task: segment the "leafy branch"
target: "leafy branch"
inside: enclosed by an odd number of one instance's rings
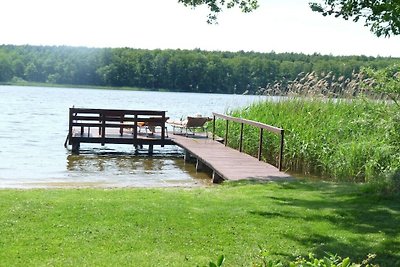
[[[183,3],[185,6],[189,6],[193,8],[198,6],[205,5],[209,8],[210,12],[208,15],[207,23],[212,24],[217,23],[217,17],[219,13],[223,11],[224,7],[230,9],[235,7],[239,7],[242,12],[247,13],[251,12],[258,8],[258,0],[232,0],[228,1],[224,0],[178,0],[179,3]]]
[[[392,35],[400,35],[400,0],[379,0],[375,1],[367,0],[325,0],[323,4],[314,2],[309,3],[312,10],[316,12],[322,13],[323,16],[333,15],[336,17],[341,17],[346,20],[352,18],[354,22],[356,22],[363,18],[365,27],[370,27],[370,29],[375,35],[388,37]]]

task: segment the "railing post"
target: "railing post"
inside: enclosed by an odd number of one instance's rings
[[[224,145],[227,146],[228,142],[228,136],[229,122],[230,121],[226,120],[226,129],[225,136]]]
[[[282,171],[283,165],[282,167],[283,163],[283,159],[284,143],[284,131],[282,128],[281,132],[280,149],[279,158],[278,167],[279,171]]]
[[[72,143],[72,135],[73,125],[72,127],[73,121],[73,108],[70,108],[69,111],[69,127],[68,140],[68,144],[71,145]]]
[[[120,135],[123,136],[123,132],[124,128],[123,126],[124,122],[124,116],[126,115],[122,114],[120,116],[120,125],[121,123],[120,130]]]
[[[138,116],[136,113],[134,116],[134,124],[133,133],[133,137],[136,144],[137,138],[137,134],[138,120]]]
[[[244,123],[241,123],[240,135],[239,150],[241,153],[242,151],[242,145],[243,135],[243,131]]]
[[[263,134],[263,128],[260,128],[259,144],[258,153],[258,160],[261,161],[262,151]]]
[[[164,141],[165,139],[165,120],[166,122],[165,117],[165,111],[163,111],[162,114],[162,119],[161,134],[161,140]],[[161,145],[161,147],[164,147],[164,145]]]
[[[105,131],[106,117],[106,113],[102,113],[102,120],[101,133],[102,141],[101,145],[104,146],[105,144]]]
[[[216,117],[217,116],[213,115],[213,127],[212,140],[215,140],[215,131],[216,121]]]
[[[103,114],[99,113],[99,123],[103,122],[102,121],[102,115]],[[98,131],[99,131],[99,135],[101,135],[101,126],[99,126]]]

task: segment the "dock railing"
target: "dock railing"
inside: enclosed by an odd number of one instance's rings
[[[215,130],[216,126],[215,124],[217,118],[223,119],[226,121],[225,130],[224,144],[226,147],[228,143],[229,121],[240,123],[239,151],[242,152],[243,148],[243,134],[244,124],[249,125],[254,127],[259,128],[259,137],[258,156],[258,160],[261,160],[263,143],[263,131],[266,130],[280,136],[280,146],[278,160],[278,167],[279,171],[282,171],[283,156],[284,142],[284,129],[258,122],[245,119],[239,118],[217,113],[213,113],[213,132],[212,137],[215,141]]]
[[[166,111],[138,110],[129,110],[107,109],[97,109],[75,108],[74,107],[69,109],[69,128],[68,137],[69,145],[74,145],[73,142],[74,138],[73,133],[76,131],[80,132],[79,138],[83,139],[86,135],[90,139],[90,131],[97,130],[100,142],[103,146],[106,142],[106,133],[107,129],[115,128],[119,129],[120,136],[122,137],[126,128],[132,128],[132,143],[135,143],[138,139],[138,127],[140,124],[156,126],[161,126],[161,140],[165,140],[165,131]]]

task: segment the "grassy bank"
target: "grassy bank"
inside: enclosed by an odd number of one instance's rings
[[[353,260],[360,261],[369,253],[377,253],[376,262],[384,266],[394,266],[400,264],[400,238],[398,228],[400,221],[400,198],[380,198],[365,194],[360,185],[340,185],[328,183],[294,182],[292,183],[244,184],[236,183],[204,189],[131,189],[95,190],[86,189],[68,190],[0,190],[0,257],[2,266],[42,266],[46,265],[85,266],[189,266],[204,265],[224,254],[226,258],[225,266],[250,266],[254,263],[259,263],[259,245],[270,253],[268,259],[293,260],[299,255],[307,255],[310,251],[324,257],[326,251],[349,257]]]
[[[363,99],[338,101],[330,99],[317,99],[295,98],[278,102],[264,102],[255,104],[247,108],[233,112],[233,116],[259,121],[285,129],[285,142],[284,165],[287,170],[309,174],[314,174],[337,180],[369,182],[389,176],[393,177],[400,168],[400,119],[398,107],[386,103]],[[266,145],[265,160],[275,163],[277,154],[279,141],[277,137],[271,134],[266,136],[265,147]],[[253,155],[257,154],[258,140],[258,131],[246,128],[244,150]],[[232,125],[229,138],[231,146],[238,147],[239,125]],[[224,127],[221,122],[219,134],[223,136]]]

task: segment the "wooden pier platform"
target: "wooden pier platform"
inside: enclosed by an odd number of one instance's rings
[[[279,171],[282,167],[283,143],[283,129],[278,128],[260,123],[232,117],[220,114],[213,113],[213,138],[215,134],[215,125],[216,117],[226,120],[226,134],[228,130],[229,121],[241,124],[240,141],[239,151],[228,147],[202,134],[188,135],[188,131],[183,135],[168,134],[166,124],[167,117],[164,111],[140,110],[118,110],[70,108],[69,119],[69,129],[67,138],[64,147],[71,145],[73,153],[79,153],[80,143],[117,144],[128,144],[138,147],[149,145],[149,154],[153,154],[153,145],[177,145],[185,150],[185,159],[196,158],[196,169],[200,171],[211,171],[213,183],[219,183],[225,180],[275,180],[290,179],[289,175]],[[278,168],[260,160],[262,151],[263,137],[263,129],[280,135],[281,139]],[[244,123],[260,129],[258,159],[242,152],[243,127]],[[227,143],[228,133],[223,140]]]
[[[186,152],[185,158],[192,157],[196,158],[196,168],[199,170],[209,169],[212,173],[212,179],[214,183],[219,183],[225,180],[266,180],[264,181],[274,180],[291,179],[290,175],[280,171],[275,167],[256,158],[226,146],[216,141],[209,138],[199,136],[187,137],[180,135],[171,135],[171,140],[177,145],[183,148]]]
[[[171,141],[167,136],[165,123],[168,118],[165,111],[141,110],[89,109],[81,108],[70,108],[69,113],[69,129],[67,138],[64,146],[71,145],[73,152],[79,153],[80,143],[98,143],[102,145],[109,144],[130,144],[136,146],[149,145],[149,154],[151,154],[154,145],[172,145]],[[156,133],[156,128],[160,128],[159,134]],[[140,132],[142,128],[146,133]]]

